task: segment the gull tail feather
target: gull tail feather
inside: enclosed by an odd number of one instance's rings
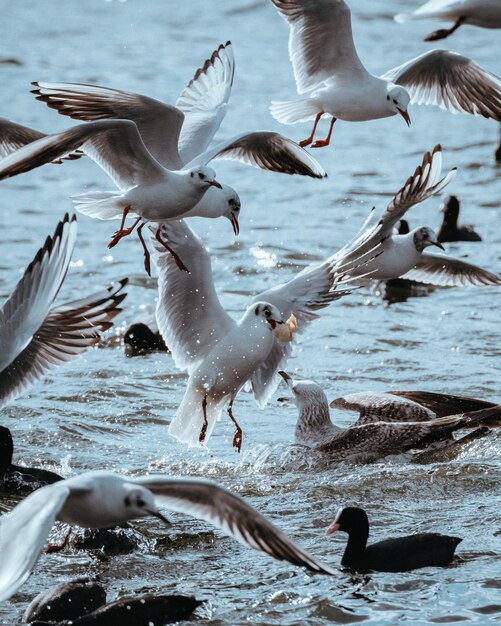
[[[318,114],[320,110],[317,103],[310,97],[305,98],[292,101],[272,101],[270,108],[271,115],[278,121],[285,124],[291,124],[306,121],[312,119]]]
[[[199,441],[203,423],[203,405],[204,393],[195,389],[188,384],[184,397],[169,427],[168,433],[178,440],[192,447],[201,445],[209,440],[216,422],[219,420],[222,411],[225,404],[229,398],[225,396],[221,399],[215,400],[207,396],[206,414],[208,423],[203,443]]]
[[[125,206],[123,200],[123,192],[119,191],[111,191],[109,192],[92,192],[75,196],[71,198],[76,210],[87,216],[103,220],[115,219],[121,217]]]

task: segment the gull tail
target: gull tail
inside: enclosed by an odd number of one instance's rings
[[[103,220],[109,220],[119,218],[122,214],[125,207],[123,200],[123,191],[111,191],[109,192],[92,192],[75,196],[71,198],[76,210],[87,216]]]
[[[321,110],[316,101],[309,97],[292,101],[272,101],[270,107],[270,114],[278,121],[285,124],[291,124],[306,121],[314,118]]]
[[[216,422],[218,421],[225,403],[230,399],[226,396],[216,401],[207,396],[206,414],[208,423],[204,441],[199,441],[204,419],[203,418],[203,407],[204,393],[194,389],[192,385],[188,384],[184,397],[169,427],[168,433],[178,440],[192,447],[201,445],[209,440]]]

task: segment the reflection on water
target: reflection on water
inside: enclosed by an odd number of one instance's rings
[[[217,426],[209,450],[186,450],[167,436],[167,426],[182,397],[187,377],[177,371],[168,353],[126,359],[116,339],[129,323],[141,318],[156,299],[156,283],[143,274],[141,249],[136,239],[124,240],[110,252],[105,247],[115,225],[79,216],[79,237],[64,293],[67,300],[127,275],[130,279],[125,309],[103,347],[54,372],[2,413],[1,422],[13,430],[18,459],[67,475],[88,469],[107,468],[138,475],[146,471],[211,477],[242,495],[284,530],[325,561],[339,564],[346,537],[325,538],[324,530],[340,505],[357,504],[367,508],[372,522],[371,539],[433,529],[464,537],[458,551],[463,560],[448,568],[355,577],[342,571],[333,579],[317,577],[260,556],[194,520],[170,513],[174,526],[166,531],[154,519],[133,523],[149,539],[141,550],[110,557],[79,551],[45,555],[19,593],[0,608],[1,624],[12,624],[37,592],[63,580],[85,575],[98,576],[114,594],[188,592],[207,602],[197,610],[199,624],[345,624],[363,622],[384,625],[468,621],[484,624],[499,618],[499,495],[501,439],[496,433],[473,441],[444,463],[442,457],[411,466],[404,458],[367,466],[334,465],[317,453],[292,445],[296,409],[273,400],[260,412],[248,394],[240,394],[234,411],[245,432],[241,458],[231,448],[233,429],[225,418]],[[252,295],[290,277],[310,262],[330,255],[356,233],[374,204],[379,212],[436,142],[443,143],[445,167],[459,166],[459,173],[449,190],[462,200],[463,220],[474,224],[484,236],[483,244],[450,244],[448,251],[495,270],[500,268],[499,187],[493,156],[498,130],[496,123],[414,106],[412,129],[395,118],[366,124],[336,124],[332,148],[314,153],[330,176],[323,181],[270,174],[227,162],[216,163],[219,179],[237,188],[242,200],[241,234],[236,243],[227,222],[191,220],[212,251],[214,279],[225,308],[238,317]],[[231,105],[219,137],[228,137],[244,129],[277,129],[299,140],[310,129],[306,124],[282,128],[268,115],[269,100],[292,97],[295,88],[287,52],[287,28],[269,2],[245,0],[202,2],[113,2],[82,0],[77,5],[58,0],[43,5],[30,0],[23,3],[4,3],[0,73],[5,94],[1,115],[48,132],[72,124],[35,101],[28,91],[31,80],[94,82],[174,101],[193,72],[218,44],[229,39],[234,42],[237,67]],[[329,398],[366,389],[425,389],[499,400],[499,309],[493,289],[424,289],[386,305],[377,290],[361,290],[334,304],[298,340],[289,370],[322,383]],[[110,181],[93,163],[84,160],[46,167],[0,184],[0,294],[6,296],[46,235],[71,206],[68,196],[90,189],[109,189]],[[408,7],[404,0],[391,0],[380,13],[369,0],[352,3],[359,53],[373,71],[384,71],[428,49],[421,40],[431,24],[397,26],[390,16]],[[499,32],[464,27],[446,45],[498,72],[493,55]],[[411,224],[440,225],[439,200],[432,200],[411,210]],[[332,414],[342,426],[354,416]],[[0,509],[12,506],[12,499],[1,499]]]

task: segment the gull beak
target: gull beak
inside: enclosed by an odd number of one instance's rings
[[[293,399],[289,397],[279,397],[278,399],[277,397],[277,402],[283,404],[287,403]]]
[[[222,189],[222,186],[218,181],[214,179],[214,180],[208,182],[209,187],[210,186],[213,186],[217,188]]]
[[[445,251],[445,249],[443,245],[439,242],[438,241],[434,242],[430,242],[430,245],[433,245],[439,248],[444,251]]]
[[[408,126],[410,127],[411,125],[411,120],[408,112],[401,109],[397,107],[397,109],[399,113],[403,118]]]
[[[168,527],[172,527],[172,523],[162,514],[157,510],[153,510],[149,509],[148,508],[147,513],[159,519]]]
[[[289,375],[284,371],[278,371],[278,373],[282,378],[289,388],[291,388],[291,387],[293,380],[291,376]]]
[[[238,220],[236,216],[232,214],[229,219],[232,225],[235,236],[238,236],[240,231]]]
[[[334,522],[327,528],[326,533],[326,535],[330,535],[336,532],[340,528],[340,524],[336,522]]]
[[[277,325],[281,325],[285,323],[283,320],[279,321],[269,318],[268,321],[270,325],[273,330],[275,329]]]

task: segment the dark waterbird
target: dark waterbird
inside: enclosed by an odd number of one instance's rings
[[[448,565],[452,561],[456,547],[462,540],[461,538],[433,533],[422,533],[383,540],[367,547],[367,542],[369,534],[369,521],[366,513],[363,509],[355,507],[347,507],[340,510],[325,533],[329,535],[337,531],[342,531],[348,533],[348,542],[341,562],[342,566],[360,572],[366,572],[371,570],[389,572],[402,572],[430,566],[439,567]]]
[[[43,486],[54,483],[64,478],[53,472],[39,468],[32,468],[12,464],[14,447],[11,433],[9,429],[0,425],[0,492],[10,494],[24,494],[29,493]]]
[[[440,209],[443,214],[443,221],[437,232],[437,237],[439,242],[474,241],[482,241],[481,237],[474,229],[472,225],[458,225],[460,206],[459,199],[455,196],[449,196],[444,202]]]
[[[134,323],[129,326],[126,331],[123,337],[125,353],[128,357],[143,355],[153,352],[164,352],[169,351],[165,343],[158,330],[154,331],[147,325],[143,323]]]

